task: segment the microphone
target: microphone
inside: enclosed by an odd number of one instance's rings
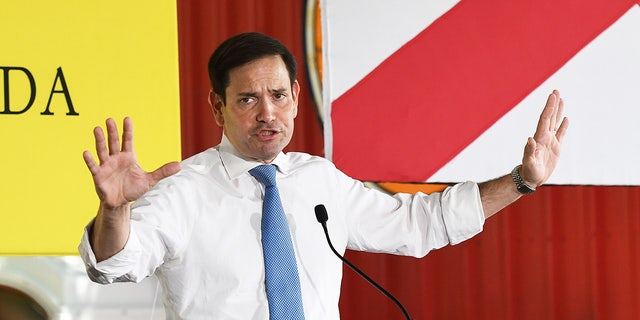
[[[324,230],[325,235],[330,248],[335,255],[353,270],[362,277],[375,287],[382,293],[394,302],[401,310],[407,320],[411,320],[411,319],[407,311],[401,303],[392,295],[363,272],[336,251],[330,239],[327,228],[326,223],[328,219],[328,214],[324,205],[320,204],[314,207],[316,217],[318,221],[322,226]]]

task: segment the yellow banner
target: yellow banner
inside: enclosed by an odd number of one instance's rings
[[[84,227],[96,213],[98,203],[91,177],[82,158],[82,151],[89,150],[95,155],[92,130],[96,126],[103,126],[106,117],[114,117],[121,128],[123,116],[131,116],[134,122],[135,146],[141,166],[151,171],[167,161],[180,160],[180,120],[176,0],[106,1],[42,1],[5,1],[0,12],[0,97],[0,251],[0,255],[42,255],[75,254]]]

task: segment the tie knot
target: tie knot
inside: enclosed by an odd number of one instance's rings
[[[276,173],[276,167],[273,165],[260,165],[250,170],[249,173],[253,176],[266,187],[277,185],[275,179]]]

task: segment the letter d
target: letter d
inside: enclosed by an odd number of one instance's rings
[[[36,86],[35,81],[32,75],[29,70],[23,67],[10,67],[0,66],[0,68],[3,72],[4,88],[4,110],[0,112],[0,114],[20,114],[26,112],[33,104],[35,100],[36,94]],[[16,111],[11,111],[9,92],[9,70],[22,71],[27,77],[29,81],[30,85],[30,98],[26,106],[22,110]]]

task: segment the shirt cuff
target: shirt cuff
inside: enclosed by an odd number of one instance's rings
[[[98,262],[97,261],[89,240],[89,231],[93,226],[94,220],[92,220],[85,228],[78,250],[81,257],[84,262],[87,273],[90,279],[98,283],[105,284],[116,282],[134,281],[129,275],[140,256],[142,251],[142,247],[136,233],[132,227],[128,240],[123,249],[108,259]]]
[[[443,219],[450,245],[454,245],[460,243],[474,236],[482,231],[485,218],[478,186],[475,182],[466,182],[458,184],[446,189],[443,193],[441,198]]]

